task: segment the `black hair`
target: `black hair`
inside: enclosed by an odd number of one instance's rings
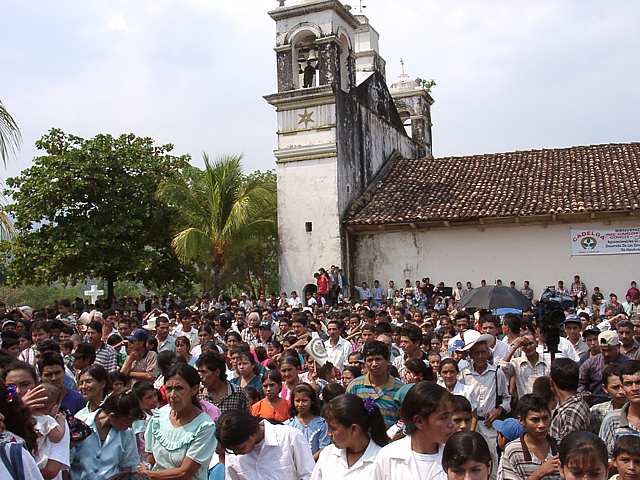
[[[149,351],[152,351],[157,353],[158,341],[156,337],[148,337],[146,341],[145,343],[144,341],[144,348]]]
[[[236,339],[238,342],[242,342],[242,338],[240,334],[238,332],[234,331],[230,331],[226,333],[224,337],[225,342],[230,338],[232,337]]]
[[[620,367],[618,365],[608,364],[604,369],[602,375],[602,382],[605,387],[607,386],[610,377],[616,377],[621,381]]]
[[[282,384],[282,377],[278,369],[271,369],[273,370],[268,370],[263,376],[262,374],[261,383],[261,384],[265,382],[267,380],[269,380],[276,383],[280,385]]]
[[[114,383],[117,382],[122,382],[125,386],[129,384],[130,382],[130,378],[125,374],[117,370],[115,371],[109,372],[108,376],[110,384],[111,389],[112,388]],[[142,382],[137,382],[140,383]]]
[[[17,335],[8,335],[4,332],[2,335],[2,347],[1,347],[3,350],[7,350],[12,347],[19,345],[19,341]]]
[[[59,353],[51,351],[43,352],[37,362],[38,370],[41,374],[44,372],[44,368],[48,366],[60,366],[64,370],[65,365],[62,357]]]
[[[324,405],[325,405],[333,399],[337,397],[346,393],[345,387],[341,383],[333,382],[324,386],[321,392],[322,401]],[[326,416],[324,412],[323,410],[323,416]]]
[[[532,386],[532,393],[537,396],[541,398],[551,398],[553,395],[551,387],[551,379],[547,376],[543,376],[535,379]]]
[[[507,326],[511,332],[515,335],[519,335],[522,325],[522,319],[519,315],[512,313],[508,313],[504,315],[503,324]]]
[[[177,376],[184,380],[191,388],[199,387],[200,383],[200,376],[195,368],[183,362],[175,362],[169,369],[165,378],[165,383],[172,378]],[[192,403],[199,409],[201,409],[197,394],[192,397]]]
[[[347,366],[343,368],[343,372],[346,371],[348,371],[352,373],[354,379],[357,378],[362,375],[362,372],[360,368],[353,366]]]
[[[467,398],[463,396],[459,395],[453,395],[454,412],[459,412],[472,413],[472,408],[471,404]]]
[[[132,387],[131,391],[140,402],[147,392],[152,391],[156,392],[152,383],[147,381],[139,381]]]
[[[378,446],[383,446],[389,443],[389,439],[386,433],[386,428],[383,417],[378,406],[372,402],[366,408],[363,399],[355,395],[346,393],[338,396],[334,398],[326,405],[323,413],[325,418],[330,421],[334,421],[339,424],[345,427],[349,427],[352,425],[358,425],[365,435],[369,436]]]
[[[112,394],[107,397],[101,405],[100,409],[107,413],[112,414],[117,417],[126,418],[140,419],[144,418],[144,414],[140,409],[138,399],[131,391],[130,393]]]
[[[313,415],[317,416],[321,416],[321,405],[315,390],[312,386],[306,383],[297,384],[291,392],[291,405],[289,413],[291,417],[295,417],[298,413],[298,411],[295,406],[294,400],[296,394],[303,394],[309,397],[311,402],[310,411]]]
[[[500,320],[496,315],[490,314],[482,317],[481,324],[483,325],[488,322],[493,323],[495,327],[500,327]]]
[[[266,360],[268,358],[266,348],[263,346],[259,345],[254,348],[254,352],[256,357],[257,357],[258,362],[262,362]]]
[[[422,340],[422,333],[419,327],[413,324],[406,324],[401,327],[399,334],[402,336],[409,338],[410,341],[414,343],[420,344]]]
[[[205,332],[212,336],[214,335],[214,331],[212,325],[209,323],[204,323],[206,324],[200,326],[198,329],[198,333],[203,332]]]
[[[626,454],[636,458],[640,458],[640,437],[635,435],[622,435],[615,440],[613,451],[613,458],[615,458],[622,454]]]
[[[549,407],[546,400],[543,398],[533,394],[526,394],[518,400],[517,407],[517,413],[520,418],[524,420],[530,411],[539,412],[549,411]]]
[[[462,467],[466,462],[471,461],[482,463],[490,467],[492,463],[492,459],[490,451],[486,441],[480,433],[471,431],[456,432],[449,438],[444,447],[442,458],[442,466],[444,471],[448,473],[448,470]]]
[[[288,364],[293,366],[300,370],[301,366],[301,363],[299,358],[297,355],[287,354],[280,358],[278,365],[280,366],[284,364]]]
[[[123,341],[122,335],[118,334],[115,333],[108,336],[107,341],[107,345],[114,346],[115,346],[119,344]]]
[[[163,376],[166,378],[166,374],[171,366],[177,361],[178,355],[174,352],[170,350],[165,350],[157,354],[157,362],[158,368]]]
[[[90,376],[94,379],[99,382],[104,382],[105,386],[103,392],[102,398],[105,398],[111,389],[111,384],[109,376],[105,368],[101,365],[95,363],[81,370],[80,374],[78,377],[78,379],[82,377],[82,375],[86,374]]]
[[[413,358],[405,361],[404,365],[406,369],[415,374],[419,374],[422,376],[422,380],[432,381],[436,381],[436,377],[431,366],[428,366],[422,359]]]
[[[44,320],[37,320],[32,323],[30,331],[33,332],[39,330],[45,331],[47,333],[51,332],[50,331],[50,324],[48,321]]]
[[[402,404],[400,411],[400,416],[404,423],[408,434],[411,435],[417,430],[414,420],[414,416],[427,417],[437,410],[440,405],[446,401],[451,401],[452,395],[443,387],[433,382],[425,381],[421,381],[414,385],[408,392]]]
[[[25,362],[19,361],[14,361],[5,368],[1,370],[2,376],[2,380],[6,381],[7,374],[11,371],[17,370],[21,370],[27,372],[32,378],[35,386],[38,382],[38,375],[35,368],[31,365]]]
[[[218,375],[220,380],[226,383],[227,382],[226,369],[226,363],[223,355],[216,351],[211,350],[205,352],[200,355],[196,362],[196,367],[204,367],[213,372],[213,371],[218,370]]]
[[[591,432],[576,431],[569,434],[562,439],[558,447],[558,453],[561,466],[567,466],[570,461],[576,457],[595,459],[608,469],[608,455],[607,448],[603,440]]]
[[[191,346],[191,343],[189,338],[181,335],[176,338],[175,343],[177,344],[178,342],[183,343],[185,344],[188,350],[190,350]]]
[[[103,329],[101,323],[97,321],[92,321],[87,324],[87,329],[91,328],[92,329],[96,331],[97,333],[102,334]]]
[[[253,435],[257,433],[260,425],[261,419],[253,416],[244,410],[232,410],[221,414],[216,423],[215,435],[218,441],[223,448],[228,449],[238,446],[245,442]]]
[[[557,358],[552,363],[550,370],[550,375],[551,379],[558,389],[565,391],[572,392],[577,391],[579,383],[579,368],[576,362],[567,358]]]
[[[441,361],[440,366],[440,371],[447,365],[453,365],[457,373],[460,373],[460,371],[458,363],[452,358],[446,358]]]
[[[366,357],[381,355],[384,359],[388,360],[390,355],[388,346],[384,342],[373,340],[365,343],[362,350],[362,355],[366,362]]]
[[[37,348],[40,353],[51,352],[60,353],[60,346],[57,340],[49,338],[38,343]]]
[[[620,367],[620,378],[622,382],[623,380],[622,376],[626,375],[630,376],[640,374],[640,360],[632,360],[622,364]]]

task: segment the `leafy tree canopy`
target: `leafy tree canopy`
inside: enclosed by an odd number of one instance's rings
[[[100,277],[108,280],[111,294],[114,280],[130,279],[158,286],[187,277],[188,269],[179,263],[172,250],[170,229],[173,211],[155,198],[155,192],[162,181],[179,177],[182,171],[189,168],[188,156],[177,157],[170,154],[173,145],[156,146],[152,139],[128,134],[117,137],[102,134],[88,140],[53,129],[35,144],[45,154],[34,159],[33,166],[7,181],[9,189],[5,192],[13,201],[7,208],[15,220],[17,235],[11,245],[8,279],[12,284],[36,284],[57,281],[81,281],[88,277]]]

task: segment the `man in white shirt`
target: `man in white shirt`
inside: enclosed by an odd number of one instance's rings
[[[334,367],[341,371],[343,370],[345,364],[348,360],[348,356],[352,353],[352,346],[348,341],[341,337],[341,322],[337,320],[330,320],[327,325],[327,332],[329,339],[324,342],[324,344],[328,357],[328,361],[332,363]]]
[[[507,343],[497,338],[499,332],[500,322],[498,318],[494,315],[487,315],[481,318],[481,329],[483,334],[489,334],[495,338],[495,344],[490,346],[492,354],[492,363],[497,366],[501,359],[508,353],[509,347]]]
[[[291,291],[291,296],[288,300],[288,305],[293,308],[298,308],[302,306],[302,299],[298,296],[296,291]]]
[[[315,464],[309,445],[302,433],[295,428],[283,425],[275,425],[252,416],[247,412],[237,410],[224,413],[218,420],[216,434],[217,440],[225,451],[225,478],[232,480],[309,480]]]
[[[497,470],[497,433],[492,424],[501,414],[510,412],[510,403],[511,399],[508,388],[508,383],[506,377],[500,368],[489,363],[491,352],[489,346],[495,339],[490,335],[483,334],[474,341],[467,343],[462,350],[469,352],[471,359],[471,364],[461,372],[463,383],[472,387],[472,393],[478,401],[477,416],[477,430],[487,441],[493,460],[492,477],[493,479]]]

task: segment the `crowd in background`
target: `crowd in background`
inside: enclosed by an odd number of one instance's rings
[[[614,293],[606,296],[596,286],[590,291],[578,275],[568,287],[558,281],[555,292],[572,300],[564,309],[558,352],[550,352],[543,323],[535,308],[538,300],[528,282],[514,287],[533,302],[532,310],[504,312],[461,308],[460,302],[474,286],[469,282],[448,286],[425,279],[405,282],[403,286],[360,283],[352,292],[339,267],[318,270],[314,288],[254,298],[203,297],[188,302],[172,295],[117,299],[92,306],[80,299],[62,300],[44,310],[0,305],[2,345],[0,351],[0,478],[113,479],[117,478],[198,479],[319,479],[323,478],[508,479],[640,478],[640,292],[632,281],[622,303]]]

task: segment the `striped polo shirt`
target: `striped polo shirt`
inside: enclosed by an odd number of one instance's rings
[[[389,427],[397,422],[399,418],[399,405],[394,401],[394,397],[399,388],[404,385],[400,380],[389,375],[386,383],[380,389],[372,384],[368,374],[359,377],[351,381],[346,391],[363,399],[372,398],[381,411],[386,426]]]

